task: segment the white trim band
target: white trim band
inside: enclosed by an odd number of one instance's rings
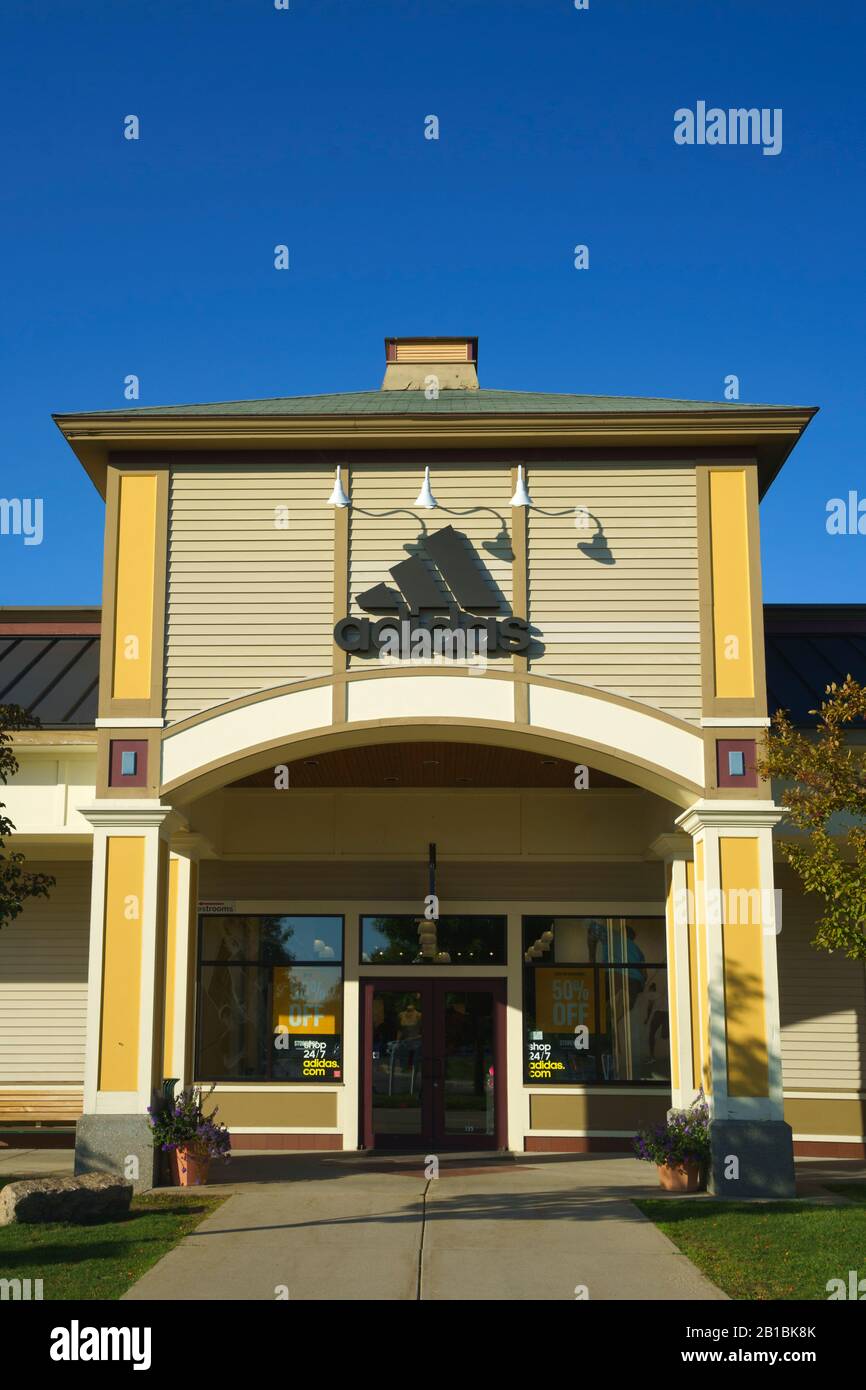
[[[770,718],[754,716],[707,717],[700,718],[700,727],[705,728],[770,728]]]
[[[96,719],[95,724],[96,728],[165,728],[165,720],[160,717],[139,717],[121,718],[113,717]]]

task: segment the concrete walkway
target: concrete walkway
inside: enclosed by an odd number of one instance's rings
[[[73,1149],[27,1148],[9,1148],[0,1146],[0,1184],[7,1182],[14,1176],[38,1177],[59,1175],[68,1176],[73,1175],[74,1159]]]
[[[423,1159],[368,1157],[355,1154],[309,1155],[264,1154],[233,1159],[230,1185],[210,1188],[233,1195],[124,1295],[130,1300],[273,1300],[283,1285],[291,1300],[574,1300],[577,1286],[586,1286],[590,1300],[716,1300],[725,1298],[632,1204],[631,1197],[659,1194],[654,1170],[630,1157],[521,1155],[518,1160],[453,1154],[442,1160],[438,1179],[425,1179]],[[178,1193],[178,1200],[195,1200],[195,1193]]]

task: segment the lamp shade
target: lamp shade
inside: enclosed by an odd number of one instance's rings
[[[434,509],[439,505],[432,492],[430,481],[430,470],[428,465],[425,469],[423,484],[415,502],[414,506],[426,509]]]
[[[330,496],[328,500],[328,504],[340,508],[344,508],[350,505],[349,499],[344,490],[342,484],[339,464],[336,469],[336,476],[334,486]]]
[[[518,476],[516,488],[511,500],[511,507],[531,507],[533,503],[526,486],[523,465],[518,465]]]

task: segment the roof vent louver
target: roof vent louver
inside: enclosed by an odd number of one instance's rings
[[[386,367],[382,390],[414,390],[425,391],[431,400],[442,390],[478,390],[477,366],[478,340],[474,337],[415,337],[411,338],[385,338]]]

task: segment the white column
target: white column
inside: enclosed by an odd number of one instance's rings
[[[166,983],[171,982],[171,989],[166,988],[165,1045],[163,1051],[163,1070],[165,1077],[178,1077],[180,1089],[193,1082],[194,1050],[195,983],[190,988],[190,974],[195,965],[194,952],[198,890],[198,866],[204,843],[199,835],[187,832],[172,834],[170,843],[169,880],[169,900],[167,907]]]
[[[161,1048],[162,980],[156,977],[165,923],[163,869],[165,861],[162,849],[171,808],[151,801],[104,802],[81,811],[94,828],[84,1105],[85,1114],[144,1114],[151,1097]],[[111,1070],[117,1071],[117,1045],[106,1034],[107,1005],[109,1020],[114,1001],[106,999],[106,991],[118,987],[118,971],[109,977],[110,963],[106,956],[107,914],[117,909],[108,899],[111,846],[127,840],[139,841],[131,858],[129,882],[113,885],[122,895],[125,909],[112,924],[113,931],[122,933],[124,920],[139,928],[138,946],[129,945],[128,958],[130,974],[138,977],[138,1036],[123,1042],[130,1054],[128,1061],[121,1056],[122,1073],[128,1085],[111,1085]],[[115,934],[114,952],[125,949]]]
[[[343,982],[343,1086],[337,1090],[337,1122],[342,1132],[344,1150],[357,1150],[360,1140],[359,1112],[361,1101],[361,1076],[370,1059],[360,1055],[360,1036],[361,1030],[360,1001],[361,995],[359,969],[360,950],[359,935],[359,914],[353,902],[345,913]]]
[[[783,814],[772,802],[699,802],[678,818],[677,823],[694,838],[696,865],[702,862],[703,874],[695,879],[699,929],[702,917],[707,943],[709,1018],[712,1083],[710,1101],[714,1120],[782,1120],[783,1114],[772,831]],[[760,1071],[766,1054],[766,1082],[762,1085],[744,1079],[752,1052],[752,1071]],[[759,971],[752,977],[742,967],[742,944],[747,943],[750,958],[759,962]],[[755,866],[744,879],[738,860]],[[744,841],[745,859],[735,853]]]
[[[771,801],[700,801],[678,818],[677,824],[693,837],[695,853],[695,893],[698,936],[705,935],[709,1018],[710,1072],[707,1098],[710,1105],[708,1185],[711,1192],[722,1197],[793,1197],[795,1190],[792,1130],[784,1120],[781,1072],[779,1013],[776,961],[776,909],[773,878],[772,831],[783,813]]]
[[[664,860],[666,889],[667,957],[667,974],[670,1028],[672,1109],[687,1109],[700,1093],[700,1078],[695,1076],[693,1042],[694,1014],[692,995],[689,931],[691,902],[687,868],[692,859],[691,839],[682,833],[659,836],[652,846],[652,852]]]
[[[147,1112],[155,1084],[161,1079],[163,1003],[167,838],[171,808],[149,799],[104,800],[82,811],[94,830],[84,1112],[76,1125],[75,1173],[115,1172],[132,1182],[136,1191],[149,1190],[157,1176],[157,1164]]]

